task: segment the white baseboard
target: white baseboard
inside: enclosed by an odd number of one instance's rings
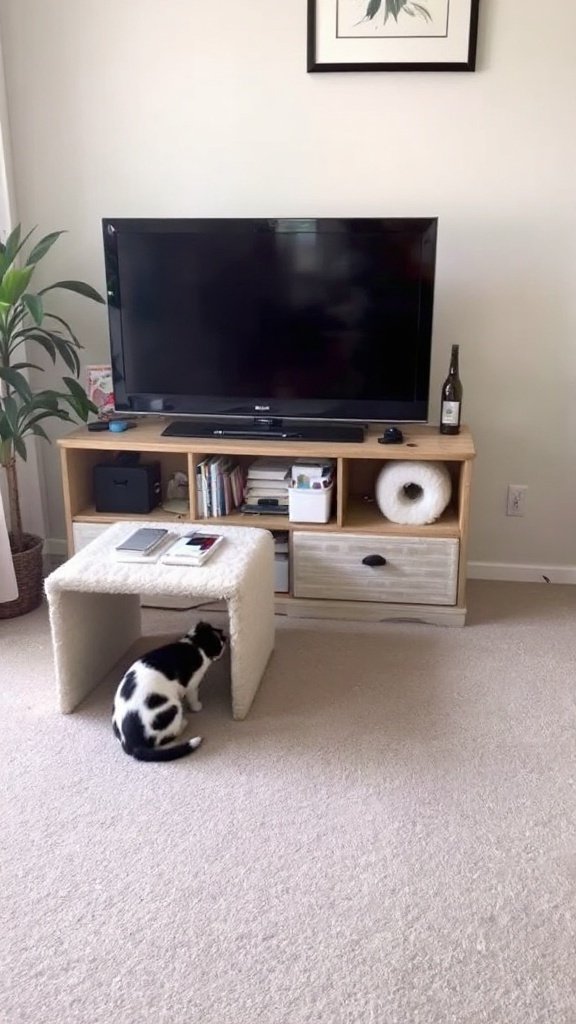
[[[480,579],[500,581],[531,582],[562,584],[576,584],[576,566],[538,565],[507,563],[479,562],[473,561],[468,563],[468,579]]]
[[[469,579],[479,579],[499,581],[552,583],[557,584],[576,584],[576,566],[540,565],[470,561],[467,570]],[[50,538],[45,541],[44,552],[47,556],[66,558],[67,554],[67,544],[65,540],[56,538]]]

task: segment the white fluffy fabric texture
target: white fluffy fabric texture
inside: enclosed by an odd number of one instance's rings
[[[226,541],[203,567],[118,562],[113,553],[114,547],[131,533],[138,523],[116,523],[49,576],[45,582],[50,614],[60,711],[70,712],[102,678],[140,635],[140,595],[182,596],[207,601],[225,600],[228,604],[230,637],[232,710],[235,718],[244,718],[250,707],[274,645],[274,549],[272,535],[266,530],[240,527],[209,528],[226,536]],[[171,532],[184,534],[190,531],[190,524],[171,526]]]
[[[450,501],[452,488],[450,475],[445,465],[439,462],[427,462],[397,461],[387,463],[379,473],[376,485],[376,500],[383,515],[392,522],[400,524],[415,525],[424,525],[434,522],[440,517]],[[411,484],[421,489],[416,497],[412,497],[405,491]]]

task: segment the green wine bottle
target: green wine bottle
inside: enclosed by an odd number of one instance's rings
[[[441,399],[440,433],[452,435],[458,434],[460,430],[463,389],[459,374],[459,345],[452,345],[449,373],[442,386]]]

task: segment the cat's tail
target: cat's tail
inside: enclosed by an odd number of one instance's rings
[[[140,761],[153,762],[166,762],[182,758],[187,756],[194,752],[202,742],[202,737],[196,737],[179,745],[153,748],[143,747],[128,747],[123,744],[123,748],[127,754]]]

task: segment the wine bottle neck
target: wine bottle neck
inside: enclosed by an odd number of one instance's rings
[[[449,373],[450,377],[457,377],[459,372],[459,355],[457,346],[453,346],[452,349]]]

